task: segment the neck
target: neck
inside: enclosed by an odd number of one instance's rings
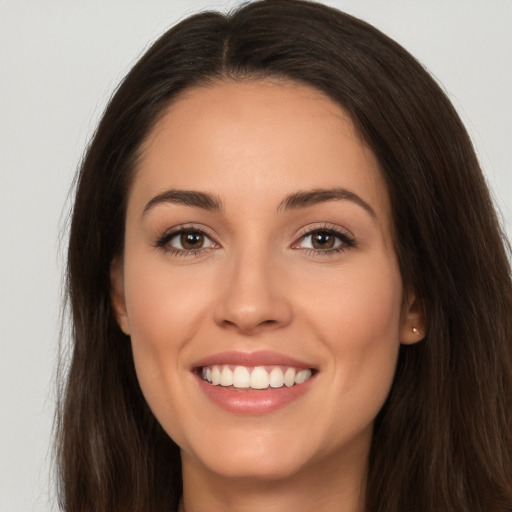
[[[340,464],[340,459],[322,460],[302,471],[279,479],[269,479],[253,477],[240,478],[224,477],[210,471],[197,461],[182,453],[184,493],[179,512],[213,512],[229,510],[231,512],[281,512],[286,509],[301,512],[360,512],[364,511],[364,485],[366,473],[366,458],[361,462]]]

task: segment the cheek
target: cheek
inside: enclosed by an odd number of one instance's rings
[[[319,292],[318,279],[313,287],[313,278],[304,283],[304,298],[308,297],[303,313],[331,359],[330,367],[334,369],[332,377],[333,384],[340,394],[354,394],[354,403],[368,403],[368,415],[376,414],[386,397],[393,379],[399,347],[402,294],[402,284],[397,265],[393,261],[384,265],[374,264],[344,270],[329,277],[327,292]]]
[[[205,313],[202,305],[205,301],[205,290],[200,288],[201,279],[198,275],[197,269],[183,268],[183,270],[171,272],[164,259],[153,258],[148,265],[142,258],[134,257],[125,263],[125,289],[126,303],[132,336],[149,345],[154,345],[154,350],[160,346],[166,350],[176,345],[177,340],[190,338],[193,334],[198,319]]]
[[[302,293],[305,306],[304,315],[313,318],[318,318],[318,324],[324,327],[330,340],[340,339],[340,347],[346,343],[352,347],[371,345],[382,339],[392,339],[397,343],[399,338],[402,295],[402,282],[397,266],[393,260],[381,263],[369,261],[366,265],[349,266],[325,275],[310,275],[302,279]]]
[[[180,398],[174,397],[173,390],[177,389],[176,383],[181,379],[188,378],[181,360],[183,349],[195,335],[200,324],[199,319],[204,317],[205,294],[199,293],[196,287],[190,285],[191,278],[186,271],[170,274],[166,265],[154,260],[149,265],[132,253],[131,258],[125,261],[125,293],[134,361],[139,383],[149,405],[158,418],[162,420],[160,416]]]

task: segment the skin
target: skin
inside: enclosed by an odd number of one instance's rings
[[[228,81],[188,90],[174,101],[147,139],[128,198],[124,256],[112,264],[112,297],[119,325],[131,338],[138,378],[145,397],[161,425],[182,449],[185,511],[361,511],[373,421],[384,402],[392,382],[400,343],[413,343],[422,338],[423,316],[412,292],[404,293],[393,242],[389,200],[374,154],[363,144],[346,112],[321,93],[304,85],[275,81]],[[201,358],[225,351],[251,352],[268,349],[304,361],[317,370],[307,392],[291,403],[266,415],[240,415],[218,408],[202,392],[190,367]],[[344,188],[365,202],[373,213],[355,198],[327,200],[297,208],[280,208],[285,197],[298,191]],[[166,201],[146,206],[156,197],[170,189],[199,191],[213,195],[223,203],[220,211]],[[207,238],[199,251],[180,251],[179,236],[158,247],[162,235],[183,224],[206,232]],[[331,238],[339,252],[313,247],[308,232],[325,228],[338,230],[343,236]]]

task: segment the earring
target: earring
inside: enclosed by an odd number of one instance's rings
[[[419,335],[419,330],[415,327],[412,327],[412,332],[417,335],[418,333]]]

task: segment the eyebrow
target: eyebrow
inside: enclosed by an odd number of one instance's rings
[[[328,189],[316,189],[296,192],[289,195],[279,204],[278,211],[304,208],[325,202],[345,200],[351,201],[366,210],[373,218],[377,217],[373,208],[365,201],[355,193],[343,188],[330,188]],[[222,211],[222,204],[221,199],[212,194],[197,191],[170,189],[156,196],[149,201],[144,208],[143,215],[158,205],[167,203],[184,205],[199,208],[208,211]]]
[[[220,211],[222,208],[222,203],[219,198],[213,195],[202,192],[185,190],[172,189],[164,192],[156,196],[149,201],[144,208],[143,215],[156,206],[161,204],[165,204],[169,203],[174,204],[180,204],[210,211]]]
[[[331,188],[327,189],[317,189],[306,191],[299,191],[288,196],[280,203],[278,210],[286,210],[304,208],[325,202],[332,201],[348,200],[358,205],[368,212],[373,218],[377,218],[375,211],[370,205],[355,193],[343,188]]]

